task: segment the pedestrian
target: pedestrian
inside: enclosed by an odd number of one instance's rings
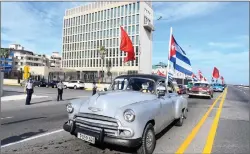
[[[58,84],[57,85],[58,93],[57,97],[57,101],[60,101],[58,100],[62,101],[62,97],[64,85],[61,80],[60,80]]]
[[[95,82],[93,82],[93,87],[92,91],[93,89],[92,95],[95,95],[96,93],[97,87]]]
[[[24,105],[30,105],[31,100],[32,96],[33,92],[34,94],[34,86],[33,82],[31,78],[30,77],[26,83],[24,88],[27,94],[26,99],[26,104]]]

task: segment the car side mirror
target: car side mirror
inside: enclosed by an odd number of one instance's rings
[[[165,94],[166,88],[164,86],[160,86],[156,88],[157,95],[158,97],[165,96]]]
[[[107,91],[107,88],[104,88],[104,91]]]

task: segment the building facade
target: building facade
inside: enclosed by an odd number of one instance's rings
[[[153,20],[153,15],[152,4],[148,2],[96,2],[86,5],[77,7],[72,9],[66,10],[64,18],[63,33],[63,42],[62,65],[63,68],[75,69],[80,72],[81,76],[88,77],[88,73],[95,76],[95,77],[99,75],[100,71],[104,70],[105,73],[110,70],[108,64],[111,64],[110,72],[115,76],[126,73],[151,73],[152,63],[152,42]],[[130,37],[134,46],[136,60],[127,63],[123,63],[123,59],[127,55],[119,49],[120,39],[120,26],[123,26]],[[99,50],[103,45],[106,50],[104,61],[100,58]]]
[[[58,53],[60,52],[52,52],[52,54],[50,55],[45,56],[48,58],[49,62],[49,67],[55,67],[60,68],[61,66],[61,59],[62,59],[60,54]]]

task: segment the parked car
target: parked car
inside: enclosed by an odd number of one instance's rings
[[[85,85],[83,81],[79,80],[72,80],[68,82],[64,82],[64,87],[67,88],[82,89],[86,88],[85,87]]]
[[[179,87],[179,91],[176,93],[181,94],[186,94],[187,89],[186,89],[185,85],[179,84],[178,87]]]
[[[223,84],[215,83],[213,84],[212,85],[213,91],[216,92],[223,92],[224,88],[222,85]]]
[[[189,97],[197,96],[204,97],[213,98],[213,90],[210,85],[209,83],[200,81],[198,82],[196,82],[194,83],[192,88],[190,92],[189,90],[188,96],[189,94]]]
[[[34,86],[36,87],[40,87],[41,86],[41,82],[39,81],[33,81]],[[25,80],[21,82],[20,81],[20,86],[25,86],[25,85],[27,81]]]
[[[173,84],[170,80],[168,83],[168,87],[165,86],[165,78],[157,75],[141,74],[136,74],[132,75],[124,75],[116,77],[110,87],[103,92],[99,92],[86,100],[79,99],[71,101],[67,106],[67,110],[69,119],[63,126],[64,130],[82,140],[93,144],[97,143],[101,144],[106,143],[128,147],[137,149],[137,153],[143,153],[152,154],[156,145],[156,134],[160,133],[163,129],[175,121],[177,126],[182,126],[185,118],[187,117],[188,105],[187,99],[177,94]],[[141,92],[146,89],[149,92]]]
[[[58,81],[53,80],[49,82],[48,81],[46,87],[49,88],[47,87],[57,88],[57,84],[60,82]]]

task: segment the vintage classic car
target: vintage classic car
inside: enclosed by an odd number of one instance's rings
[[[216,92],[223,92],[224,88],[225,87],[221,85],[223,84],[215,83],[213,85],[212,83],[213,91]]]
[[[206,82],[199,81],[194,83],[192,89],[191,87],[191,91],[188,92],[188,94],[190,98],[195,96],[204,97],[213,98],[213,90],[210,85],[210,84]]]
[[[78,138],[93,144],[100,144],[105,143],[137,149],[137,153],[149,154],[153,153],[156,143],[156,139],[155,135],[162,131],[166,127],[173,122],[178,126],[182,126],[184,120],[187,116],[188,108],[188,104],[187,99],[177,94],[171,81],[169,81],[166,89],[165,78],[157,75],[141,74],[135,74],[133,75],[124,75],[116,77],[110,87],[103,92],[99,92],[92,96],[86,100],[79,99],[77,100],[72,100],[67,106],[67,110],[69,119],[63,126],[64,130],[77,137]]]

